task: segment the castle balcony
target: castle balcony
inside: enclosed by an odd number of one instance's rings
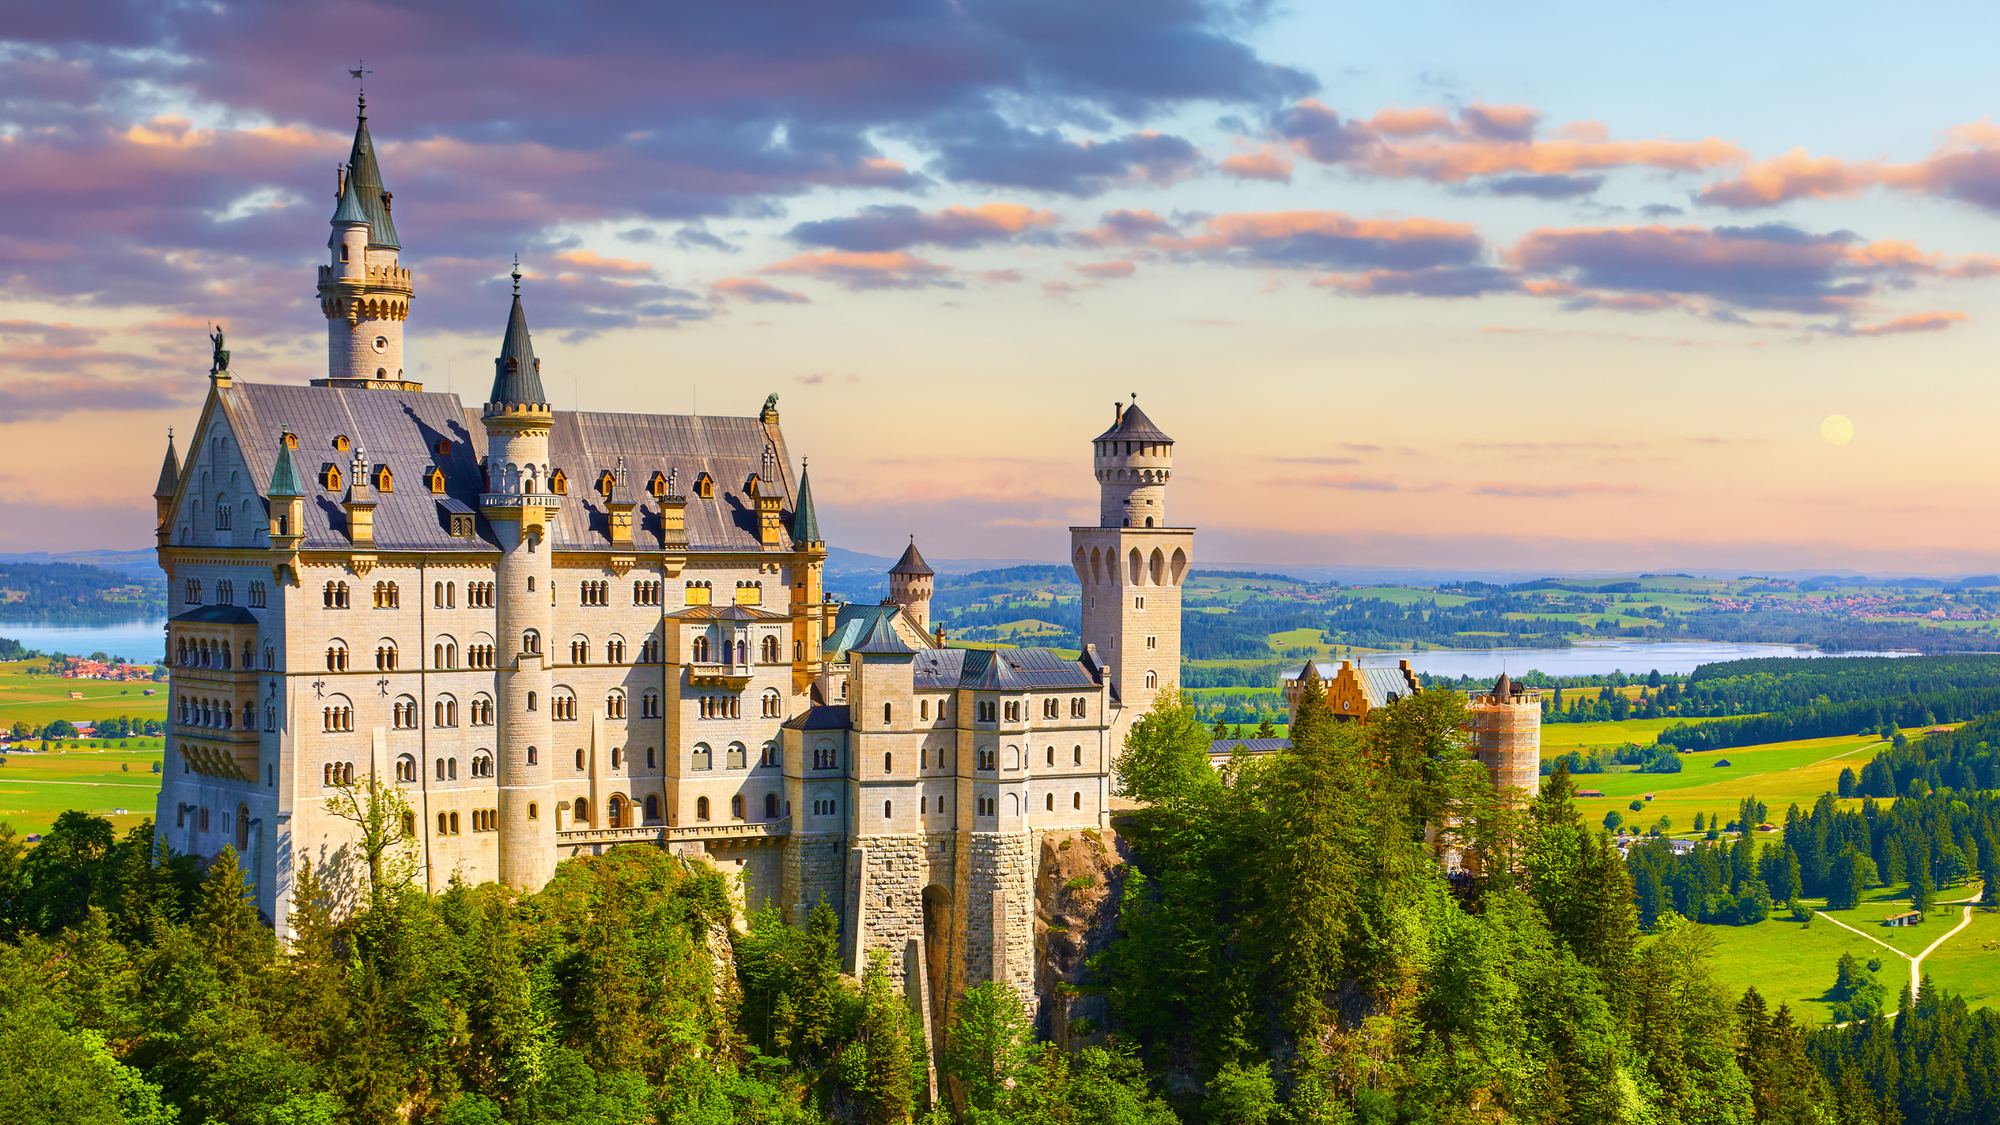
[[[778,821],[764,822],[735,822],[677,827],[650,825],[615,828],[589,828],[558,831],[555,835],[558,847],[567,847],[629,843],[651,843],[663,846],[678,843],[726,840],[766,840],[788,837],[792,820],[788,817]]]
[[[480,497],[481,509],[540,508],[552,512],[561,508],[564,498],[561,494],[546,492],[515,492],[511,493],[482,493]]]
[[[317,268],[317,284],[322,288],[345,283],[351,285],[376,289],[386,289],[413,292],[412,270],[399,267],[366,267],[362,275],[349,277],[330,265],[322,265]]]
[[[747,687],[752,677],[753,666],[745,664],[692,663],[688,666],[690,683],[695,686],[722,688],[739,691]]]

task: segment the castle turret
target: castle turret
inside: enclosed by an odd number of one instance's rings
[[[549,491],[548,445],[554,415],[543,391],[520,296],[520,271],[516,264],[510,316],[482,419],[487,438],[487,490],[482,496],[482,510],[503,552],[495,583],[498,626],[496,630],[497,777],[499,796],[499,881],[506,886],[533,890],[543,885],[553,871],[558,812],[551,799],[550,654],[552,617],[550,535],[563,497]]]
[[[154,495],[156,503],[156,529],[161,546],[166,545],[171,535],[170,524],[173,502],[179,479],[180,467],[170,428],[168,446],[164,456]]]
[[[330,221],[329,263],[319,268],[317,293],[328,324],[329,378],[315,384],[417,390],[422,386],[404,378],[403,326],[413,294],[410,271],[399,266],[400,245],[391,214],[393,194],[384,188],[362,98],[359,103],[357,126],[348,162],[337,172],[336,209]]]
[[[914,545],[914,536],[898,562],[889,572],[889,600],[908,609],[923,630],[929,630],[929,604],[933,593],[935,572],[926,563]]]
[[[303,536],[304,491],[299,481],[287,438],[281,433],[273,473],[266,492],[269,502],[269,542],[274,549],[294,548]]]
[[[377,503],[374,489],[368,477],[370,467],[365,449],[358,447],[350,461],[350,477],[343,501],[349,539],[352,546],[370,548],[374,547],[373,518]]]
[[[1179,672],[1181,587],[1192,560],[1193,528],[1169,528],[1166,523],[1165,492],[1170,475],[1173,440],[1150,421],[1135,403],[1114,405],[1113,425],[1093,440],[1093,467],[1100,486],[1100,519],[1098,527],[1072,527],[1073,565],[1082,586],[1082,642],[1094,648],[1119,710],[1112,734],[1114,746],[1120,743],[1132,720],[1149,707],[1159,691],[1177,685]]]
[[[1469,693],[1467,703],[1468,748],[1487,769],[1495,786],[1502,794],[1518,803],[1525,803],[1539,788],[1541,705],[1539,690],[1511,680],[1503,671],[1490,691]]]

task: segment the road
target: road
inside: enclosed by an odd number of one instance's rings
[[[1821,911],[1813,910],[1814,915],[1867,940],[1910,962],[1910,994],[1913,1000],[1919,995],[1921,986],[1921,967],[1923,960],[1968,926],[1971,920],[1973,904],[1979,903],[1983,890],[1966,899],[1954,900],[1946,905],[1962,904],[1961,922],[1913,957],[1865,932],[1847,924]],[[1883,1012],[1882,1018],[1894,1017],[1895,1012]]]

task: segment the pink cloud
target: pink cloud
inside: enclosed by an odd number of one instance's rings
[[[1122,209],[1106,213],[1101,217],[1099,226],[1093,230],[1074,232],[1067,237],[1079,245],[1102,247],[1113,246],[1143,245],[1152,237],[1158,235],[1172,235],[1176,229],[1172,223],[1152,211],[1143,209],[1133,210]]]
[[[1702,202],[1739,209],[1764,207],[1804,198],[1852,198],[1875,186],[1911,193],[1952,198],[1989,210],[2000,210],[2000,129],[1985,119],[1947,129],[1945,142],[1928,158],[1903,164],[1879,159],[1853,161],[1835,157],[1812,157],[1803,147],[1750,165],[1736,178],[1709,185],[1699,194]]]
[[[903,252],[851,252],[831,250],[804,254],[761,267],[759,273],[800,275],[823,278],[855,291],[882,289],[913,289],[936,285],[955,285],[949,277],[952,268]]]
[[[715,292],[753,303],[810,303],[810,298],[796,291],[782,289],[757,279],[733,277],[717,280],[711,287]]]
[[[1966,314],[1953,312],[1941,312],[1903,315],[1878,324],[1852,327],[1844,334],[1867,337],[1943,331],[1955,323],[1971,320]]]
[[[1275,151],[1271,145],[1265,144],[1255,153],[1238,153],[1225,158],[1218,164],[1224,173],[1240,179],[1251,179],[1287,183],[1291,181],[1294,162]]]
[[[1107,280],[1128,278],[1134,275],[1135,267],[1131,261],[1121,260],[1104,262],[1075,264],[1071,267],[1079,273],[1097,280]]]

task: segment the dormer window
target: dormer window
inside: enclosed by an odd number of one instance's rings
[[[608,501],[615,486],[615,475],[609,471],[604,471],[598,480],[596,486],[597,491]]]
[[[338,451],[346,451],[350,449],[351,445],[349,438],[345,435],[336,435],[332,440],[332,448]]]
[[[704,500],[713,499],[714,495],[714,480],[708,473],[704,472],[698,478],[694,487],[694,492],[697,497]]]
[[[282,436],[282,440],[286,448],[294,450],[298,448],[298,438],[296,434],[287,430]]]
[[[559,495],[567,495],[568,482],[566,474],[563,470],[558,468],[552,474],[549,479],[550,491]]]
[[[373,487],[378,491],[386,493],[393,492],[393,476],[388,466],[384,465],[377,465],[374,472]]]
[[[446,490],[445,485],[445,478],[440,469],[433,467],[427,475],[427,483],[430,491],[434,494],[444,494]]]
[[[664,499],[668,492],[667,480],[663,474],[655,471],[649,480],[647,486],[647,491],[657,500]]]
[[[447,457],[451,455],[452,449],[451,442],[447,439],[441,439],[436,442],[434,449],[435,454],[440,457]]]
[[[506,370],[509,374],[517,373],[519,368],[518,359],[510,356],[506,358],[505,364]]]
[[[339,492],[342,486],[342,478],[339,468],[331,462],[323,464],[319,474],[319,481],[324,490],[330,492]]]
[[[474,533],[474,522],[472,514],[463,514],[453,513],[450,520],[451,536],[459,538],[472,538]]]

